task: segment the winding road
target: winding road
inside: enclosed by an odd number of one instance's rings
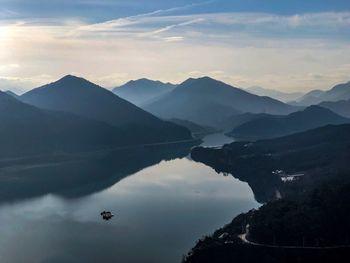
[[[317,247],[307,246],[282,246],[265,244],[253,242],[247,239],[247,235],[249,234],[249,224],[245,226],[246,232],[238,236],[242,242],[253,246],[257,246],[269,248],[273,248],[292,249],[315,249],[319,250],[326,249],[335,249],[346,248],[350,248],[350,245],[332,246]]]

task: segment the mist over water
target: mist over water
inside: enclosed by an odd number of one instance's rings
[[[258,206],[248,185],[230,176],[226,177],[217,173],[209,167],[191,160],[187,157],[163,161],[143,169],[102,190],[72,198],[62,197],[62,195],[49,194],[31,199],[13,202],[3,202],[0,206],[0,224],[1,228],[0,245],[0,262],[109,262],[150,262],[154,263],[167,262],[171,263],[180,262],[182,257],[193,245],[196,240],[229,222],[238,214]],[[216,146],[231,141],[228,137],[221,135],[211,135],[204,139],[203,146]],[[104,210],[110,210],[116,215],[108,222],[101,220],[100,213]]]

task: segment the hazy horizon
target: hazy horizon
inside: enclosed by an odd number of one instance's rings
[[[350,62],[350,3],[342,0],[330,1],[310,1],[306,4],[302,1],[257,1],[195,0],[190,2],[183,0],[162,1],[153,0],[141,5],[137,0],[127,1],[45,1],[35,0],[28,3],[23,0],[1,0],[0,17],[0,89],[20,93],[56,80],[67,74],[79,75],[106,88],[116,87],[132,79],[146,78],[174,83],[179,83],[190,77],[210,76],[237,87],[245,87],[256,86],[288,92],[300,91],[305,92],[315,89],[328,89],[336,84],[349,81]]]
[[[137,81],[142,79],[146,79],[152,81],[160,81],[163,83],[167,83],[175,85],[179,85],[190,78],[198,79],[205,77],[209,77],[214,79],[228,84],[233,87],[245,90],[251,93],[250,89],[259,88],[263,89],[267,91],[279,91],[283,92],[287,94],[299,93],[304,94],[313,90],[322,90],[326,91],[334,87],[335,85],[349,82],[350,80],[339,83],[335,83],[328,87],[321,88],[317,88],[313,89],[300,91],[296,90],[281,90],[277,88],[273,88],[269,87],[256,85],[250,86],[238,86],[234,84],[229,83],[222,79],[209,76],[211,75],[204,75],[196,77],[189,77],[179,82],[164,81],[157,79],[153,79],[146,77],[141,77],[133,79],[126,80],[126,81],[119,84],[114,85],[110,86],[105,86],[83,76],[79,75],[75,75],[72,73],[67,73],[67,74],[60,76],[56,79],[50,80],[37,86],[33,86],[24,88],[18,87],[10,87],[2,86],[0,78],[0,91],[6,92],[7,91],[11,91],[17,95],[21,95],[27,92],[40,87],[44,85],[50,84],[57,81],[66,76],[71,75],[88,80],[108,90],[112,91],[113,89],[121,87],[131,81]]]

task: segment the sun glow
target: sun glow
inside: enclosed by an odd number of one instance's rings
[[[9,31],[9,27],[8,26],[0,25],[0,39],[2,42],[4,38],[5,39],[8,35]]]

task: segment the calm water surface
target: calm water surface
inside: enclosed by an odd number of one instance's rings
[[[0,262],[81,262],[170,263],[181,262],[182,255],[188,252],[198,239],[231,221],[234,216],[259,205],[255,200],[252,192],[248,185],[230,176],[219,175],[211,168],[186,158],[161,162],[130,175],[112,186],[100,192],[77,198],[66,198],[51,194],[31,199],[0,204]],[[216,134],[206,137],[203,146],[213,146],[230,142],[228,137]],[[106,222],[100,219],[100,211],[111,210],[116,216],[110,221]]]

